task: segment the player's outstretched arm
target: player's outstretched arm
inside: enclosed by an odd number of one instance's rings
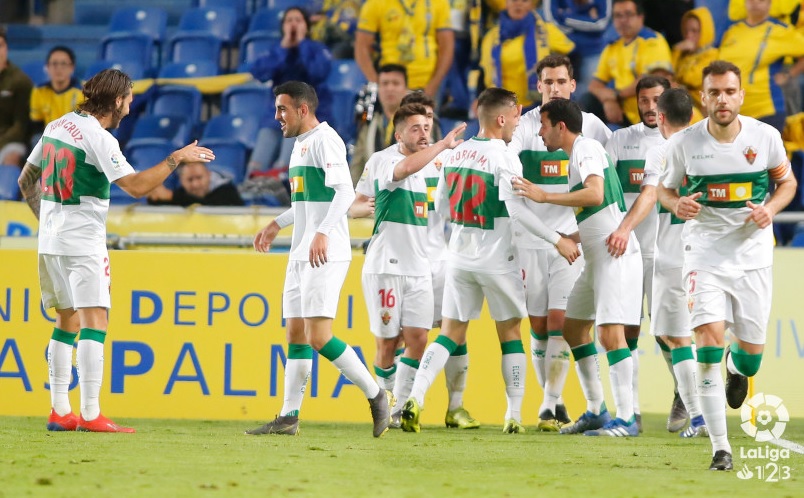
[[[31,163],[26,163],[18,179],[18,183],[21,193],[38,221],[40,217],[40,204],[42,192],[39,182],[42,172],[40,168]]]
[[[456,138],[463,133],[466,127],[466,123],[460,123],[441,140],[432,145],[405,158],[394,166],[393,181],[400,181],[424,168],[429,163],[436,158],[437,155],[447,149],[453,149],[463,142],[463,139]]]
[[[548,203],[572,207],[579,207],[598,206],[604,201],[604,186],[602,177],[595,175],[589,175],[584,183],[584,188],[572,192],[564,193],[556,193],[546,192],[525,178],[515,176],[512,180],[512,185],[514,193],[521,197],[526,197],[537,202]]]
[[[512,219],[518,223],[524,228],[535,235],[554,245],[561,255],[571,263],[580,256],[580,251],[575,241],[567,237],[561,235],[546,225],[530,210],[524,205],[523,200],[517,199],[505,200],[506,207]]]
[[[281,229],[294,223],[294,211],[292,207],[278,216],[265,227],[258,232],[253,242],[253,245],[256,251],[265,253],[268,252],[273,241]]]
[[[755,205],[749,200],[746,205],[753,210],[746,219],[746,223],[753,222],[760,228],[765,228],[771,224],[774,217],[777,213],[785,208],[792,200],[798,187],[797,182],[792,172],[789,172],[789,164],[783,164],[770,171],[773,178],[775,172],[784,172],[784,177],[775,180],[776,188],[768,200],[765,204]]]
[[[355,198],[347,214],[352,218],[366,218],[374,215],[375,209],[375,198],[367,196],[359,192],[356,192]]]
[[[608,236],[605,242],[609,252],[613,257],[618,257],[624,254],[627,248],[630,237],[630,233],[642,222],[655,207],[657,196],[656,187],[649,185],[643,185],[639,195],[618,227],[613,233]]]
[[[215,159],[213,151],[205,147],[198,146],[196,141],[172,153],[159,163],[151,168],[120,178],[115,183],[132,197],[139,198],[146,195],[159,185],[180,165],[187,162],[209,162]]]

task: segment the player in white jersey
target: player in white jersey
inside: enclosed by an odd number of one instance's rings
[[[761,362],[771,305],[773,245],[772,219],[793,199],[797,186],[779,132],[767,124],[738,114],[744,98],[739,67],[725,61],[714,61],[704,68],[702,100],[709,118],[673,136],[667,146],[667,167],[659,193],[661,203],[686,222],[683,231],[684,255],[684,272],[697,351],[699,392],[701,407],[713,447],[713,457],[709,470],[729,470],[733,468],[731,450],[727,437],[725,404],[739,409],[747,393],[747,378],[756,374]],[[726,326],[731,327],[733,337],[726,356],[727,378],[724,388],[720,368],[724,352]],[[686,179],[688,195],[680,196],[678,190]],[[770,180],[775,183],[775,190],[769,195]]]
[[[544,395],[539,409],[538,429],[544,431],[558,431],[561,424],[571,423],[561,396],[569,368],[570,349],[562,334],[567,298],[584,265],[582,255],[571,265],[547,242],[524,231],[514,229],[514,242],[525,279],[526,296],[531,332],[531,359]],[[562,150],[548,151],[539,135],[541,124],[539,106],[522,116],[508,148],[520,157],[524,177],[548,192],[568,192],[567,165],[569,156]],[[543,105],[556,98],[569,99],[575,88],[572,65],[568,57],[561,55],[548,55],[541,60],[535,69],[539,77],[538,85]],[[526,207],[559,233],[570,234],[577,232],[577,226],[571,207],[526,202]],[[609,128],[595,115],[583,112],[583,136],[592,138],[605,145],[611,135]]]
[[[659,96],[671,86],[667,79],[657,76],[644,76],[637,82],[636,89],[638,110],[641,122],[631,126],[615,131],[605,148],[614,163],[624,194],[627,209],[631,209],[640,194],[646,155],[648,151],[665,141],[657,127],[657,104]],[[646,213],[644,220],[634,227],[622,226],[612,234],[608,244],[625,245],[630,237],[630,230],[634,231],[641,248],[643,267],[642,292],[638,298],[641,309],[644,298],[647,298],[648,312],[651,305],[654,252],[658,211],[653,203],[653,209]],[[636,420],[641,432],[642,428],[639,404],[638,387],[639,358],[638,341],[642,328],[638,325],[625,326],[625,338],[632,356],[633,376],[634,409]],[[687,413],[681,405],[681,400],[676,392],[671,413],[676,412],[681,424],[677,431],[686,423]],[[665,358],[670,366],[668,353]]]
[[[283,294],[283,317],[287,319],[288,357],[285,370],[285,398],[282,411],[276,419],[246,434],[298,434],[298,415],[312,364],[312,348],[331,362],[348,379],[360,388],[368,398],[374,424],[373,435],[378,438],[387,431],[390,421],[390,393],[380,388],[352,348],[332,334],[332,322],[336,312],[341,289],[351,260],[351,246],[346,214],[354,198],[344,142],[327,123],[318,121],[315,115],[318,99],[313,88],[307,83],[292,81],[274,87],[276,114],[284,136],[296,138],[290,161],[288,174],[291,187],[291,208],[280,215],[255,236],[254,247],[259,252],[267,252],[280,229],[293,223],[292,240]]]
[[[497,331],[503,353],[502,366],[508,404],[503,432],[508,433],[525,432],[521,422],[521,406],[524,389],[525,356],[520,334],[521,318],[525,315],[524,288],[511,237],[511,218],[516,219],[527,229],[537,233],[556,244],[563,255],[573,262],[578,256],[577,244],[550,229],[523,207],[523,202],[515,198],[511,190],[511,178],[522,173],[517,157],[506,149],[518,122],[521,110],[514,93],[500,88],[489,88],[478,97],[479,134],[456,148],[448,157],[436,192],[436,209],[449,211],[453,227],[449,248],[453,257],[448,260],[444,294],[442,331],[439,336],[426,350],[409,398],[402,409],[402,429],[409,432],[420,432],[419,416],[426,392],[454,349],[464,341],[469,320],[479,317],[484,297],[489,301],[490,314],[497,324]]]
[[[406,400],[411,390],[416,371],[427,343],[427,333],[433,323],[433,289],[426,246],[428,231],[428,188],[421,170],[441,151],[452,148],[461,142],[454,137],[463,131],[465,124],[452,131],[441,141],[430,147],[430,129],[426,108],[418,104],[406,104],[397,109],[393,119],[397,144],[372,155],[367,163],[364,174],[357,186],[357,191],[363,195],[375,197],[376,206],[374,232],[368,247],[362,273],[363,291],[369,313],[370,330],[375,335],[377,351],[374,366],[379,379],[386,377],[385,372],[397,373],[393,388],[394,398]],[[397,366],[394,361],[395,351],[400,338],[404,339],[405,350]],[[401,410],[401,402],[392,412],[392,420]],[[424,157],[420,156],[408,158],[418,151],[425,151]]]
[[[446,266],[448,255],[447,241],[449,228],[448,219],[435,209],[434,196],[439,179],[442,174],[442,167],[449,150],[445,150],[421,170],[428,187],[428,226],[427,249],[434,294],[434,319],[433,328],[440,328],[442,320],[442,307]],[[480,423],[463,407],[463,396],[466,386],[469,362],[467,343],[463,342],[452,352],[444,368],[446,386],[448,393],[448,404],[445,416],[445,425],[452,428],[471,429],[480,428]],[[419,103],[426,107],[432,132],[434,129],[434,114],[435,100],[420,90],[409,93],[402,100],[402,104]]]
[[[708,436],[696,392],[694,373],[695,369],[695,358],[691,340],[691,331],[682,271],[683,252],[681,238],[683,222],[663,208],[658,215],[653,272],[651,307],[651,332],[667,357],[671,374],[676,382],[674,406],[667,421],[667,428],[672,432],[679,432],[690,418],[690,427],[681,433],[682,437]],[[646,154],[641,190],[619,227],[607,240],[610,253],[618,257],[627,248],[627,236],[655,212],[657,199],[657,188],[666,163],[665,154],[667,141],[649,149]],[[683,89],[667,89],[660,95],[657,105],[657,125],[663,137],[668,138],[688,126],[693,112],[693,104],[688,92]]]
[[[582,113],[577,104],[565,99],[556,99],[541,107],[541,135],[548,150],[562,149],[569,154],[569,193],[547,192],[525,179],[514,178],[515,193],[538,202],[546,202],[574,207],[580,236],[585,255],[585,265],[569,296],[563,333],[572,350],[581,384],[587,403],[587,411],[572,425],[561,427],[561,433],[612,436],[637,436],[639,431],[633,414],[632,391],[632,359],[624,337],[624,326],[638,324],[640,312],[638,297],[640,293],[641,259],[638,242],[632,233],[626,252],[617,259],[608,254],[605,241],[623,219],[625,208],[622,190],[611,160],[598,141],[580,136],[582,128]],[[596,346],[590,334],[591,326],[597,323],[601,345],[606,349],[613,393],[618,417],[612,420],[605,406],[598,366]]]
[[[118,141],[106,130],[116,128],[128,113],[132,97],[132,80],[119,70],[104,70],[85,83],[83,89],[85,100],[77,109],[48,124],[43,135],[29,156],[19,179],[22,194],[39,221],[39,272],[43,307],[56,309],[56,322],[48,348],[48,357],[51,409],[47,429],[52,431],[135,432],[130,428],[118,426],[100,413],[99,397],[103,374],[103,349],[108,327],[108,314],[110,307],[110,263],[106,246],[106,219],[109,206],[110,184],[114,183],[134,197],[142,197],[162,183],[179,164],[192,161],[207,162],[215,158],[212,151],[193,143],[169,155],[164,161],[144,171],[136,172],[121,153]],[[81,403],[80,416],[73,415],[68,396],[71,373],[73,344],[78,338],[77,359]]]

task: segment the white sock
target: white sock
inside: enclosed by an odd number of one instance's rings
[[[632,377],[634,369],[632,364],[633,356],[629,356],[609,366],[610,382],[616,408],[616,416],[628,423],[635,414],[633,409],[634,405],[632,391]]]
[[[48,359],[51,405],[55,412],[60,416],[64,416],[72,411],[68,393],[71,377],[73,346],[57,340],[51,339],[48,346]]]
[[[397,368],[397,363],[386,369],[374,365],[375,374],[377,383],[381,389],[394,391]]]
[[[731,448],[727,436],[725,383],[723,381],[719,363],[699,363],[697,368],[698,378],[698,390],[701,409],[710,437],[713,453],[719,450],[725,450],[731,453]]]
[[[673,365],[675,376],[678,380],[678,391],[691,419],[702,414],[697,389],[697,368],[695,359],[690,359],[679,362]]]
[[[409,397],[413,386],[418,368],[419,362],[415,360],[402,357],[398,365],[396,375],[396,382],[393,389],[393,393],[396,399],[396,403],[392,409],[392,413],[401,410],[405,402]],[[413,363],[415,366],[408,363]]]
[[[604,401],[604,397],[602,384],[599,373],[598,355],[587,356],[575,362],[576,370],[585,397],[587,401],[587,411],[597,415],[600,413],[601,407]]]
[[[461,355],[450,355],[447,360],[444,369],[446,383],[449,399],[448,410],[453,410],[463,406],[463,395],[465,390],[469,360],[468,353]]]
[[[523,351],[522,353],[507,353],[502,355],[502,372],[506,387],[507,407],[505,421],[512,419],[521,422],[521,410],[525,389],[526,356]]]
[[[546,361],[545,359],[548,342],[547,335],[539,336],[544,338],[536,338],[531,332],[531,359],[540,387],[544,388],[546,372],[545,371],[545,365]]]
[[[352,347],[347,345],[343,353],[332,361],[332,364],[338,368],[343,375],[361,389],[369,400],[375,398],[380,391],[380,387],[376,383],[366,367],[359,358]]]
[[[417,371],[409,399],[414,398],[419,403],[420,407],[424,407],[424,397],[438,374],[444,367],[450,355],[449,350],[441,344],[437,342],[432,342],[426,349],[422,357],[419,368]]]
[[[280,413],[283,416],[295,413],[298,416],[304,397],[308,380],[310,376],[312,367],[312,359],[300,359],[288,358],[286,361],[284,377],[284,397],[282,409]]]
[[[84,338],[86,329],[82,329],[77,348],[77,364],[79,376],[81,407],[81,413],[85,421],[94,420],[100,414],[99,397],[103,376],[104,354],[104,343],[96,340]],[[101,331],[92,331],[96,333]]]
[[[631,375],[631,386],[632,410],[628,410],[636,414],[640,414],[639,395],[638,387],[639,383],[639,348],[630,351],[631,357],[631,364],[632,368]],[[618,418],[620,412],[618,408]],[[627,421],[629,419],[623,419]]]
[[[544,390],[543,402],[539,409],[539,414],[546,410],[550,410],[555,416],[556,404],[561,402],[561,397],[569,369],[569,360],[570,350],[569,346],[562,336],[551,336],[547,342],[547,346],[545,356],[545,372],[546,376]]]

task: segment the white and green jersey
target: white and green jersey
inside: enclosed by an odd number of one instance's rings
[[[426,245],[428,257],[429,261],[445,261],[448,257],[449,252],[446,231],[448,220],[440,213],[435,208],[435,195],[439,179],[443,174],[443,167],[450,150],[445,150],[438,155],[434,160],[424,167],[421,171],[427,186],[428,200],[427,240]]]
[[[399,144],[394,144],[388,148],[372,155],[367,162],[365,172],[358,185],[358,192],[375,197],[375,221],[373,233],[363,266],[363,273],[400,275],[405,276],[425,276],[431,274],[426,248],[428,212],[428,201],[427,186],[424,175],[420,171],[400,181],[393,181],[394,167],[406,157],[399,150]]]
[[[290,255],[290,261],[309,261],[309,247],[321,222],[325,219],[335,194],[334,186],[339,184],[352,185],[351,176],[346,158],[346,151],[343,139],[325,122],[321,122],[318,126],[296,138],[290,160],[288,173],[291,190],[291,205],[294,212],[294,223]],[[345,214],[329,234],[327,257],[329,261],[351,261],[351,246],[347,219]]]
[[[439,181],[436,197],[437,207],[441,211],[443,206],[448,206],[452,230],[449,245],[451,256],[449,264],[460,269],[490,274],[499,274],[520,270],[514,254],[511,223],[505,201],[514,199],[511,183],[512,176],[521,176],[521,165],[517,157],[507,150],[505,143],[499,139],[483,139],[474,137],[461,144],[450,152],[443,167],[444,174]]]
[[[109,205],[111,183],[135,172],[122,153],[116,139],[102,127],[94,116],[71,112],[47,125],[42,137],[26,160],[42,169],[42,195],[40,209],[39,254],[74,256],[103,254],[106,250],[106,222]]]
[[[606,146],[606,151],[614,163],[625,196],[626,208],[630,209],[640,192],[644,172],[646,155],[649,150],[665,142],[658,128],[651,128],[640,123],[615,131]],[[643,256],[652,257],[655,245],[658,217],[658,210],[652,210],[637,227],[634,231],[639,241]]]
[[[579,136],[574,142],[569,160],[569,191],[573,192],[585,188],[584,183],[589,176],[598,176],[603,178],[604,198],[599,206],[575,207],[575,216],[587,260],[600,258],[608,253],[605,242],[606,238],[619,227],[626,211],[622,188],[611,159],[601,144],[595,140]],[[639,252],[639,244],[632,232],[625,254]]]
[[[556,193],[568,193],[568,155],[561,149],[549,153],[539,133],[541,128],[540,106],[523,115],[508,146],[509,150],[518,155],[522,165],[524,177],[547,192]],[[524,204],[542,220],[545,224],[559,233],[570,234],[577,232],[577,226],[572,208],[546,203],[528,202]],[[603,145],[607,143],[612,134],[608,127],[595,115],[583,112],[582,135],[596,140]],[[526,230],[516,227],[514,231],[516,246],[524,248],[553,248],[552,244]]]
[[[685,223],[683,234],[685,267],[695,269],[717,268],[742,270],[764,268],[772,265],[773,230],[771,226],[761,229],[754,223],[745,223],[751,211],[745,203],[763,204],[769,192],[770,170],[783,164],[781,180],[790,174],[785,151],[779,132],[770,126],[749,117],[738,115],[741,129],[732,143],[718,143],[707,130],[708,118],[676,134],[670,139],[667,152],[667,171],[661,182],[668,188],[676,189],[686,180],[689,194],[699,193],[704,194],[696,201],[702,205],[701,211],[696,218]]]
[[[659,210],[657,226],[657,234],[654,253],[654,266],[656,270],[665,270],[675,268],[681,268],[683,264],[683,250],[682,235],[684,220],[676,217],[669,211],[659,204]],[[645,165],[642,186],[658,187],[661,178],[666,168],[666,162],[667,140],[658,146],[648,150]],[[686,195],[686,186],[681,186],[681,195]]]

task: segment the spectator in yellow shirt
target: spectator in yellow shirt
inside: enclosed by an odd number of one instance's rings
[[[554,25],[546,23],[534,10],[534,0],[507,0],[506,9],[500,13],[498,25],[487,32],[482,41],[480,65],[483,71],[485,87],[501,87],[516,93],[519,102],[523,107],[523,112],[538,104],[541,100],[537,87],[538,81],[536,66],[540,60],[551,53],[565,55],[571,52],[576,45]]]
[[[33,89],[30,99],[30,116],[32,124],[32,131],[36,136],[35,141],[43,131],[46,124],[74,110],[83,100],[83,96],[80,82],[74,77],[75,63],[75,54],[71,48],[64,46],[54,46],[48,53],[46,61],[46,71],[50,79],[44,84]]]
[[[590,82],[589,89],[592,99],[588,95],[583,100],[582,105],[609,123],[624,125],[628,125],[640,122],[635,89],[637,81],[646,74],[660,70],[672,71],[670,49],[664,36],[644,26],[644,8],[642,0],[613,0],[612,13],[614,27],[620,37],[604,48],[594,79]]]
[[[409,89],[421,89],[434,98],[453,61],[454,39],[450,18],[450,7],[447,0],[367,0],[360,11],[355,42],[355,60],[369,82],[377,82],[377,74],[372,58],[372,47],[375,37],[379,37],[380,66],[391,64],[400,64],[406,67]]]
[[[714,46],[715,38],[715,25],[710,11],[705,7],[699,7],[684,14],[681,21],[681,30],[683,39],[672,48],[672,62],[675,74],[675,82],[686,89],[692,98],[698,111],[702,109],[701,94],[703,81],[702,70],[711,62],[718,59],[718,49]]]

